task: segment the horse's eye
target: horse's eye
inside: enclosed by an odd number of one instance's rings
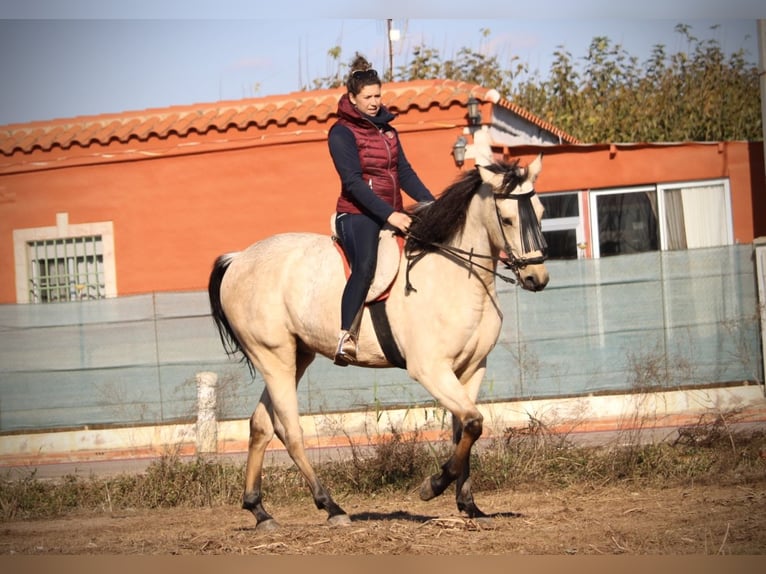
[[[502,223],[505,225],[512,226],[513,224],[513,222],[511,218],[507,217],[503,217],[502,219]]]

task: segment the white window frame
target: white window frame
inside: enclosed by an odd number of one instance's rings
[[[723,178],[710,180],[697,180],[682,182],[677,182],[661,184],[657,184],[658,202],[658,217],[660,224],[660,240],[661,250],[668,250],[668,239],[666,231],[666,217],[665,192],[680,189],[688,189],[698,187],[722,186],[723,190],[725,203],[724,210],[724,222],[726,226],[726,245],[734,244],[733,219],[730,185],[729,179]]]
[[[591,256],[595,259],[600,258],[600,248],[598,219],[597,200],[600,196],[647,192],[652,191],[659,195],[656,185],[640,186],[594,190],[589,191],[589,212],[591,235]],[[660,221],[660,212],[658,206],[658,226]]]
[[[87,237],[100,236],[102,247],[105,298],[117,297],[116,270],[114,248],[114,234],[112,222],[100,222],[76,224],[69,224],[68,213],[56,213],[56,226],[19,229],[13,231],[16,296],[17,303],[22,304],[31,303],[30,296],[30,265],[27,245],[31,242]]]
[[[603,195],[655,191],[657,199],[657,221],[659,232],[659,251],[668,251],[668,239],[666,229],[666,213],[665,192],[679,189],[688,189],[698,187],[722,186],[724,195],[725,207],[723,216],[725,220],[727,240],[726,244],[730,245],[734,243],[733,222],[730,183],[727,177],[709,180],[696,180],[619,188],[614,188],[598,190],[590,190],[589,195],[589,211],[591,235],[592,258],[600,258],[600,252],[597,205],[597,198]]]
[[[541,228],[543,232],[552,231],[564,231],[574,229],[576,233],[577,251],[578,260],[584,258],[587,252],[584,219],[583,215],[585,211],[584,206],[587,199],[586,194],[582,191],[563,191],[540,194],[540,197],[551,197],[561,195],[566,195],[577,194],[579,216],[555,218],[544,218],[541,223]]]

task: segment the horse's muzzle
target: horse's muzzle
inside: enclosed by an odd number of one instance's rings
[[[521,277],[521,285],[524,289],[535,292],[542,291],[547,285],[549,281],[549,274],[544,270],[542,273],[534,273]]]

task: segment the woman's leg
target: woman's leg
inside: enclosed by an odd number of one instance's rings
[[[351,344],[343,346],[344,338],[349,340],[349,331],[353,331],[355,319],[362,308],[374,276],[376,265],[380,227],[376,221],[363,214],[339,214],[336,219],[336,230],[342,246],[349,262],[351,272],[343,292],[341,303],[341,331],[337,354],[348,355],[348,359],[355,360],[355,333],[351,333]],[[340,359],[343,363],[343,357],[335,357]]]

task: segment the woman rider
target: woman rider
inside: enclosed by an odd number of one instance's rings
[[[377,73],[363,56],[357,54],[352,63],[346,83],[347,92],[340,99],[337,112],[338,119],[329,132],[328,141],[330,153],[341,182],[341,190],[336,207],[336,234],[349,262],[351,272],[342,295],[340,332],[334,363],[343,366],[356,361],[357,334],[365,299],[375,273],[380,229],[387,223],[401,232],[407,233],[412,219],[403,209],[401,190],[418,202],[433,201],[434,197],[417,175],[406,158],[397,133],[390,123],[395,117],[381,102],[381,81]]]

